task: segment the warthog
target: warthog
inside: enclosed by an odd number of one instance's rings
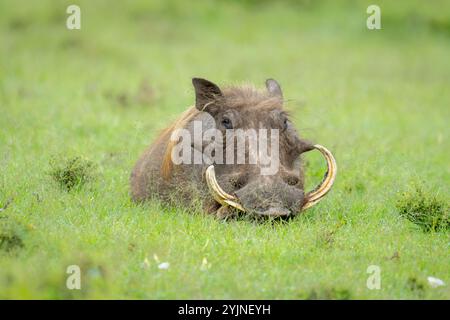
[[[293,216],[317,203],[330,189],[336,176],[336,164],[332,155],[326,148],[311,143],[300,138],[283,107],[283,96],[279,84],[273,79],[266,80],[266,90],[258,90],[250,86],[238,86],[221,89],[215,84],[205,79],[194,78],[192,82],[195,90],[195,105],[187,110],[170,126],[163,131],[156,140],[144,153],[138,161],[131,175],[131,188],[132,198],[136,201],[143,201],[154,196],[165,201],[184,205],[201,204],[205,211],[221,217],[235,216],[239,211],[258,216],[285,217]],[[321,184],[314,190],[305,194],[303,169],[300,157],[303,153],[314,149],[319,150],[327,160],[328,169]],[[258,150],[252,147],[251,141],[259,141]],[[262,171],[272,165],[274,170]],[[270,139],[266,136],[270,129]]]

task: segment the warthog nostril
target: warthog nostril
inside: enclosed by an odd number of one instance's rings
[[[290,175],[284,178],[284,179],[286,183],[292,186],[294,186],[298,184],[299,183],[299,179],[298,177],[293,175]]]
[[[232,177],[230,180],[231,185],[237,190],[242,188],[247,184],[248,180],[248,179],[246,175],[241,175],[237,177]]]

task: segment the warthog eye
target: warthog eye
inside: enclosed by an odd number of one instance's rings
[[[225,118],[225,116],[222,120],[222,122],[221,122],[223,126],[227,129],[232,129],[233,127],[231,120],[229,118]]]
[[[283,130],[286,130],[288,126],[288,120],[286,117],[283,122]]]

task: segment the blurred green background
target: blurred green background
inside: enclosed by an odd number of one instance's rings
[[[316,298],[335,299],[358,298],[450,298],[449,230],[428,233],[398,214],[399,192],[410,192],[412,184],[423,189],[418,206],[433,200],[448,214],[449,171],[450,61],[450,1],[122,1],[4,1],[0,1],[0,209],[0,298]],[[318,206],[287,224],[259,224],[249,221],[222,222],[199,213],[190,214],[181,209],[161,207],[159,202],[137,207],[129,199],[128,178],[135,160],[161,129],[194,102],[191,77],[203,77],[222,85],[252,83],[262,88],[265,78],[275,78],[281,83],[289,109],[302,136],[330,148],[337,158],[340,172],[332,193]],[[51,179],[51,160],[55,157],[69,158],[78,156],[91,160],[98,168],[95,177],[83,189],[66,192]],[[307,184],[315,185],[324,171],[319,155],[307,155]],[[65,286],[67,265],[78,264],[82,270],[82,290],[68,290]],[[366,268],[374,263],[382,268],[382,290],[368,290]],[[366,29],[367,7],[372,4],[380,5],[382,30]],[[81,30],[66,29],[67,6],[76,3],[81,9]],[[426,282],[429,275],[442,279],[447,285],[434,289]],[[158,260],[171,262],[169,270],[158,270]]]

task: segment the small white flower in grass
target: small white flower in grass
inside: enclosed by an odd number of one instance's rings
[[[209,264],[206,258],[205,256],[202,261],[202,263],[200,267],[201,272],[202,271],[205,271],[209,269],[211,266],[210,262]]]
[[[444,286],[445,284],[442,280],[434,277],[428,276],[430,277],[427,277],[428,282],[431,287],[436,288],[440,286]]]
[[[164,263],[160,263],[158,266],[159,269],[166,270],[170,267],[170,264],[167,262],[162,262]]]

